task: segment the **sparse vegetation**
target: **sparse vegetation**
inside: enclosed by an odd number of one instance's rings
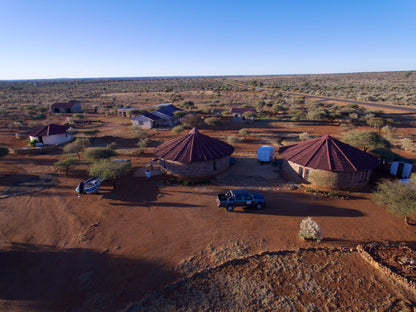
[[[351,145],[361,148],[363,151],[367,151],[368,149],[385,148],[390,149],[392,144],[376,132],[371,131],[355,130],[356,131],[351,131],[345,134],[343,138],[343,141]]]
[[[118,161],[113,161],[109,159],[105,159],[95,162],[90,169],[90,176],[98,176],[103,179],[111,181],[114,189],[115,189],[118,179],[122,176],[127,174],[131,169],[131,162],[122,161],[116,162]]]
[[[220,118],[216,117],[210,117],[205,119],[204,118],[204,123],[210,126],[217,126],[221,124],[222,122]]]
[[[103,159],[109,158],[117,155],[116,151],[112,150],[114,149],[104,148],[90,148],[86,150],[84,154],[85,158],[92,162],[97,161]]]
[[[235,144],[239,143],[239,139],[238,136],[234,135],[230,135],[232,136],[228,136],[227,139],[227,143],[231,145],[237,145]]]
[[[76,154],[78,158],[79,160],[80,158],[80,153],[83,152],[84,148],[83,145],[79,144],[75,142],[67,144],[64,148],[63,151],[65,154]]]
[[[374,195],[373,199],[376,203],[381,205],[386,206],[389,211],[396,215],[404,217],[407,225],[408,223],[408,217],[411,215],[416,213],[416,190],[414,185],[410,185],[396,181],[384,180],[378,184],[377,190]]]
[[[171,129],[171,133],[172,132],[176,134],[179,134],[185,130],[183,126],[181,125],[179,125],[174,127]]]
[[[54,163],[54,167],[59,170],[65,170],[65,175],[68,176],[69,171],[70,167],[71,167],[78,162],[78,159],[77,159],[73,157],[69,157],[60,160]]]
[[[299,235],[300,237],[306,240],[314,240],[318,242],[322,241],[322,235],[321,230],[317,222],[312,219],[312,218],[309,217],[304,219],[300,222],[300,226]]]

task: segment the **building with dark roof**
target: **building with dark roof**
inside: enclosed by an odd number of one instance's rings
[[[73,135],[70,133],[68,131],[70,127],[61,125],[54,124],[50,124],[34,130],[29,134],[30,141],[36,141],[44,145],[49,145],[62,144],[70,141],[73,139]]]
[[[54,113],[80,113],[82,109],[81,108],[81,104],[77,101],[70,101],[66,103],[55,103],[51,105],[51,112]]]
[[[131,118],[132,124],[133,126],[137,126],[143,129],[150,129],[154,127],[165,126],[171,127],[177,124],[179,120],[174,114],[177,111],[183,111],[172,104],[159,104],[152,107],[160,107],[159,109],[152,112],[146,112]]]
[[[160,117],[148,112],[144,112],[144,113],[131,118],[131,121],[133,126],[137,126],[143,129],[150,129],[156,126],[156,122],[161,119],[160,118]]]
[[[167,142],[163,143],[154,150],[155,155],[159,157],[161,170],[165,173],[186,178],[200,178],[213,176],[228,169],[230,162],[230,155],[234,152],[234,148],[230,145],[220,140],[208,136],[201,133],[194,127],[189,133]]]
[[[233,108],[231,109],[232,119],[234,121],[247,122],[247,123],[255,121],[254,120],[255,116],[255,112],[256,112],[255,108],[249,107],[245,107],[241,108]],[[252,114],[252,116],[247,118],[247,116],[244,116],[247,112]]]
[[[368,184],[373,169],[379,166],[379,161],[376,157],[338,140],[328,135],[322,137],[301,142],[281,147],[278,152],[283,159],[282,170],[283,174],[289,179],[304,183],[309,183],[331,188],[346,189],[358,189]]]
[[[157,122],[157,126],[173,126],[177,124],[179,120],[179,118],[175,117],[174,113],[178,111],[183,111],[172,104],[167,104],[165,105],[160,105],[157,107],[162,107],[157,110],[153,111],[152,114],[157,116],[161,119]]]

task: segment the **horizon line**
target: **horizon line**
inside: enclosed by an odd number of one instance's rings
[[[312,73],[304,74],[306,73],[290,74],[242,74],[220,75],[182,75],[160,76],[118,76],[110,77],[112,76],[92,77],[71,77],[49,78],[27,78],[5,79],[0,79],[0,82],[10,82],[33,81],[74,80],[134,80],[157,79],[169,79],[192,78],[199,78],[242,77],[250,77],[283,76],[301,76],[324,75],[351,74],[374,73],[382,73],[405,72],[416,72],[416,69],[412,69],[408,70],[396,70],[372,71],[338,72],[316,73]]]

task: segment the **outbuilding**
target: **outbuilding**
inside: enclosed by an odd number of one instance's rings
[[[162,172],[172,175],[184,178],[201,178],[210,177],[227,170],[230,164],[230,155],[234,152],[234,148],[229,144],[220,140],[210,137],[201,133],[194,127],[189,133],[159,145],[154,151],[155,155],[159,157],[159,161]]]
[[[132,125],[144,129],[151,129],[156,126],[156,124],[160,119],[160,117],[155,115],[155,114],[147,112],[145,112],[132,118],[131,119]]]
[[[361,188],[368,184],[373,169],[379,166],[379,161],[376,157],[338,140],[328,135],[322,137],[300,142],[282,147],[278,151],[283,160],[282,165],[282,173],[287,178],[298,182],[317,185],[330,188],[351,190]]]
[[[45,145],[49,145],[62,144],[70,141],[73,139],[73,135],[68,131],[70,127],[68,126],[54,124],[50,124],[39,128],[31,132],[29,136],[30,141],[36,141],[41,144]]]
[[[51,105],[51,112],[54,113],[80,113],[82,109],[81,108],[81,104],[77,101],[70,101],[66,103],[55,103]]]
[[[256,111],[255,108],[251,107],[244,107],[240,108],[233,108],[231,109],[232,119],[233,121],[244,122],[249,123],[254,122],[255,114]],[[250,117],[246,116],[249,115],[250,115]]]

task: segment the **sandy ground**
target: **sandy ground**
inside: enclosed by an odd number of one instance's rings
[[[122,157],[131,159],[134,170],[131,175],[123,178],[114,192],[111,185],[104,183],[100,195],[84,195],[77,197],[74,190],[77,184],[86,177],[86,163],[69,172],[69,177],[57,173],[58,185],[31,193],[0,199],[0,311],[66,311],[70,310],[91,311],[114,311],[142,298],[150,291],[154,291],[194,272],[239,256],[245,256],[266,251],[291,250],[312,245],[298,238],[299,221],[310,215],[321,225],[324,239],[320,246],[339,246],[354,247],[359,243],[385,240],[406,242],[415,248],[416,228],[404,226],[403,219],[392,215],[369,200],[371,193],[353,193],[351,200],[329,199],[316,199],[301,189],[289,191],[272,165],[259,165],[255,160],[255,149],[266,141],[253,137],[247,142],[237,144],[235,156],[238,162],[230,171],[207,185],[193,186],[169,185],[161,175],[150,178],[134,174],[152,157],[151,149],[144,155]],[[0,160],[0,191],[4,191],[12,184],[34,175],[54,174],[53,163],[61,157],[58,153],[50,155],[23,156],[11,154]],[[232,214],[215,206],[215,195],[231,187],[241,187],[261,189],[267,200],[267,207],[263,210],[237,209]],[[104,128],[102,134],[117,137],[125,135],[128,125],[121,119],[121,126]],[[3,144],[10,147],[22,144],[11,136],[12,132],[3,128],[0,134]],[[169,132],[158,131],[152,139],[157,143],[175,136]],[[235,134],[238,130],[228,129],[220,135]],[[215,131],[209,130],[203,133],[211,135]],[[256,125],[252,131],[261,131]],[[191,259],[198,259],[198,266]]]

